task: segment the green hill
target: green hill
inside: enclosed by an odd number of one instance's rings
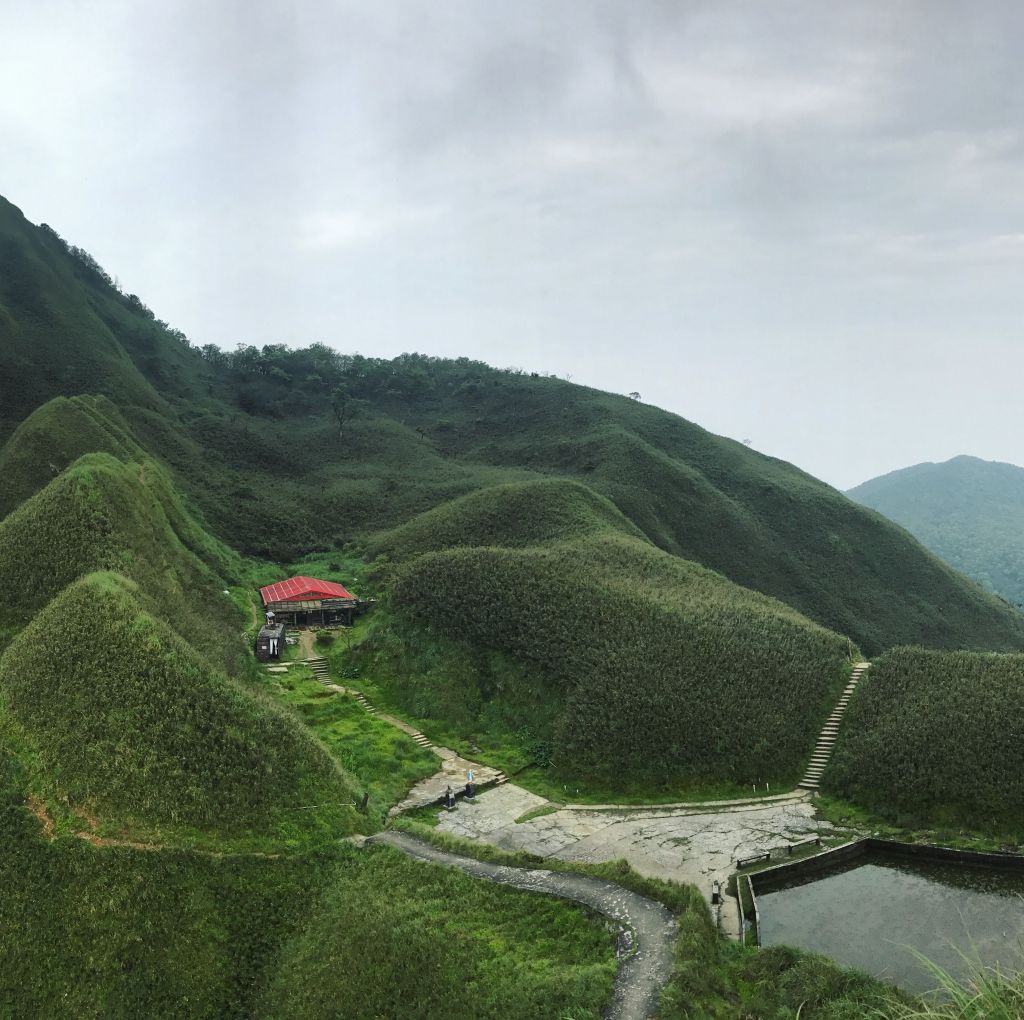
[[[283,346],[196,349],[131,295],[122,294],[92,258],[4,203],[0,207],[0,341],[10,356],[0,386],[0,438],[10,434],[33,410],[54,397],[101,393],[115,402],[140,445],[174,470],[176,482],[216,533],[238,550],[281,560],[363,539],[467,493],[503,483],[553,476],[578,480],[608,500],[656,545],[784,602],[831,630],[848,635],[869,654],[897,644],[1013,650],[1024,648],[1024,618],[945,567],[897,527],[800,471],[654,407],[535,373],[496,370],[464,358],[450,361],[408,354],[390,361],[340,354],[320,344],[296,351]]]
[[[221,593],[224,578],[240,568],[238,557],[203,531],[182,506],[165,471],[151,460],[125,464],[106,453],[86,454],[0,522],[0,623],[11,629],[26,624],[37,611],[72,581],[94,570],[115,570],[132,578],[157,608],[160,616],[224,665],[238,659],[237,633],[241,625],[236,608]]]
[[[117,403],[157,407],[164,403],[129,352],[143,359],[146,347],[154,342],[154,323],[135,313],[127,298],[115,301],[104,273],[86,257],[78,257],[50,230],[30,226],[17,208],[0,197],[0,346],[5,352],[5,370],[0,379],[0,412],[9,429],[54,395],[103,392]]]
[[[507,730],[523,727],[551,744],[551,756],[561,774],[600,776],[607,784],[794,779],[841,684],[842,667],[852,649],[847,640],[818,627],[782,603],[737,586],[716,573],[666,553],[651,544],[606,501],[575,482],[547,481],[498,487],[468,496],[376,539],[376,547],[401,559],[391,586],[391,607],[404,619],[461,646],[459,658],[472,662],[481,650],[502,653],[519,666],[505,669],[493,663],[458,673],[463,686],[419,685],[430,705],[406,691],[406,707],[457,718],[476,704],[475,727],[500,710]]]
[[[560,479],[547,479],[491,487],[457,499],[416,517],[401,527],[371,538],[367,547],[372,554],[385,554],[399,559],[454,547],[488,546],[519,547],[559,540],[569,540],[609,532],[643,539],[643,534],[607,499],[599,496],[583,484]]]
[[[1020,696],[1024,687],[1024,655],[937,652],[911,648],[894,649],[875,661],[853,695],[832,764],[824,776],[824,788],[909,824],[969,825],[990,831],[1024,831],[1024,710]]]
[[[920,542],[947,563],[1020,608],[1024,603],[1024,468],[961,455],[943,463],[920,464],[866,482],[847,493],[853,499],[876,510],[909,530]]]
[[[130,829],[184,826],[241,837],[255,831],[267,837],[301,838],[313,831],[343,833],[356,827],[352,785],[322,748],[297,721],[210,668],[183,638],[147,611],[135,584],[115,574],[91,574],[62,591],[13,641],[0,660],[0,709],[26,744],[28,756],[37,762],[39,787],[49,798],[125,824]]]
[[[84,454],[104,452],[122,461],[141,461],[145,455],[117,408],[105,397],[77,396],[69,398],[57,397],[35,410],[17,429],[0,451],[0,476],[5,480],[0,495],[0,520],[35,493],[46,486],[53,478]]]

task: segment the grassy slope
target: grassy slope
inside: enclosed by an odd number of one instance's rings
[[[119,571],[140,583],[146,597],[158,605],[160,615],[223,667],[236,662],[240,650],[235,636],[242,624],[232,604],[220,594],[226,576],[241,569],[240,559],[206,533],[183,508],[166,473],[155,462],[123,463],[105,452],[83,456],[0,522],[0,625],[21,626],[69,583],[97,568]]]
[[[985,830],[1024,833],[1024,716],[1020,697],[1024,684],[1024,656],[941,652],[898,648],[877,659],[853,696],[832,763],[822,783],[826,791],[850,798],[901,824],[968,825]]]
[[[308,667],[294,663],[287,674],[266,674],[265,687],[269,694],[294,711],[345,769],[369,794],[367,813],[375,822],[383,822],[390,807],[401,800],[414,783],[439,771],[439,760],[435,754],[422,748],[399,729],[370,715],[351,698],[327,691],[314,677]]]
[[[950,571],[899,529],[789,465],[758,454],[659,409],[557,380],[493,370],[477,363],[404,356],[392,362],[330,358],[330,352],[241,352],[237,359],[204,359],[65,249],[56,236],[33,226],[6,202],[0,208],[0,338],[11,353],[0,391],[5,434],[45,400],[60,395],[101,392],[113,398],[145,447],[168,462],[218,533],[242,550],[282,560],[364,536],[476,489],[537,474],[576,477],[610,500],[658,546],[717,570],[736,582],[782,599],[812,619],[853,639],[868,653],[900,643],[1012,650],[1024,648],[1024,618]],[[359,410],[340,439],[330,411],[330,388],[341,379]]]
[[[614,978],[613,941],[602,920],[588,920],[582,911],[561,901],[521,893],[439,868],[428,869],[377,849],[359,861],[356,876],[341,868],[300,935],[287,945],[266,1002],[267,1015],[327,1020],[343,1015],[357,1017],[462,1018],[557,1017],[598,1019]]]
[[[217,834],[223,839],[257,839],[285,845],[352,832],[359,826],[353,806],[353,782],[295,719],[223,675],[214,672],[180,636],[145,610],[135,585],[116,574],[93,574],[70,586],[32,620],[0,658],[0,710],[32,765],[32,790],[135,836],[165,841],[179,828]]]
[[[21,800],[20,788],[0,745],[0,956],[0,1014],[6,1017],[129,1018],[152,1016],[198,1020],[229,1017],[276,1018],[286,1016],[393,1016],[419,1001],[436,1006],[433,1016],[565,1016],[597,1019],[610,988],[615,960],[611,936],[575,906],[489,886],[467,877],[413,862],[386,848],[361,851],[337,844],[318,853],[275,858],[93,847],[75,837],[48,841]]]
[[[492,700],[502,701],[509,730],[517,724],[551,740],[555,764],[569,775],[616,776],[623,780],[785,780],[794,778],[837,691],[849,642],[810,623],[785,605],[741,588],[712,572],[663,552],[646,540],[607,502],[577,483],[547,481],[502,487],[471,495],[376,540],[376,547],[402,559],[392,583],[391,605],[398,613],[444,638],[462,642],[470,659],[474,649],[489,649],[511,656],[520,666],[504,669],[492,658],[467,686],[448,695],[487,714]],[[512,548],[500,547],[506,533]]]
[[[962,456],[940,464],[921,464],[868,481],[847,493],[851,498],[882,513],[904,527],[943,560],[1018,606],[1024,602],[1024,556],[1019,538],[1024,528],[1024,468]]]
[[[124,315],[118,322],[107,285],[83,266],[70,259],[55,237],[26,223],[20,211],[0,197],[0,346],[5,352],[5,370],[0,380],[0,417],[12,428],[48,399],[59,394],[103,392],[120,405],[160,407],[163,403],[144,371],[157,366],[162,357],[153,357],[159,341],[155,326],[124,307],[123,299],[119,300]],[[169,365],[159,364],[160,375],[169,376]],[[148,347],[151,364],[144,363]]]
[[[141,462],[146,455],[115,406],[105,397],[77,396],[69,398],[57,397],[38,408],[18,426],[10,440],[0,451],[0,476],[5,480],[0,495],[0,519],[48,484],[56,474],[67,468],[84,454],[101,452],[110,454],[119,460]]]

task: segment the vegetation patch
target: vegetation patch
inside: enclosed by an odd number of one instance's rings
[[[341,866],[303,931],[285,947],[280,966],[266,1000],[265,1015],[328,1020],[339,1015],[339,1002],[350,1016],[486,1018],[535,1017],[599,1018],[610,995],[615,972],[614,936],[602,919],[562,900],[523,893],[438,867],[402,859],[398,851],[383,847],[365,851],[356,868]]]
[[[1024,704],[1020,698],[1024,682],[1024,656],[961,652],[946,653],[901,647],[877,659],[854,693],[833,760],[822,784],[830,792],[863,805],[904,827],[966,825],[987,831],[1016,831],[1018,843],[1024,835]]]
[[[371,819],[382,822],[388,809],[403,798],[414,783],[439,771],[439,760],[435,754],[421,747],[401,730],[369,714],[350,697],[329,691],[313,678],[308,668],[300,665],[291,665],[287,674],[267,675],[266,687],[273,696],[294,711],[369,796],[367,810]]]
[[[68,588],[23,630],[0,659],[0,710],[25,738],[39,765],[31,786],[51,798],[113,820],[136,835],[181,827],[235,839],[251,837],[287,846],[342,835],[360,827],[352,802],[355,784],[291,715],[209,667],[181,637],[145,609],[135,585],[116,574],[92,574]]]
[[[525,727],[547,747],[543,757],[563,772],[618,779],[706,781],[794,781],[838,693],[850,642],[815,625],[781,603],[735,586],[719,575],[661,551],[644,540],[610,527],[590,537],[515,548],[475,547],[423,553],[400,566],[391,587],[391,605],[406,619],[467,649],[493,650],[520,665],[503,671],[501,658],[487,660],[493,676],[464,686],[463,713],[476,704],[479,718],[489,702],[500,699],[511,729]]]

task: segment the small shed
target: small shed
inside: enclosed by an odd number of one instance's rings
[[[285,647],[285,638],[286,626],[282,623],[267,623],[259,632],[257,637],[255,653],[258,661],[267,661],[279,659]]]
[[[358,600],[340,584],[303,576],[298,576],[264,587],[260,591],[265,611],[274,613],[276,620],[281,620],[295,626],[326,626],[332,624],[351,624],[353,615],[358,605]]]

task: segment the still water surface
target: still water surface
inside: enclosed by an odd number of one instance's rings
[[[906,947],[912,947],[957,977],[965,977],[969,968],[961,953],[990,967],[998,965],[1006,972],[1024,971],[1024,871],[1005,871],[964,865],[926,862],[874,852],[829,871],[791,881],[783,887],[758,895],[762,945],[788,944],[825,954],[844,965],[856,967],[917,993],[933,989],[935,980]]]

